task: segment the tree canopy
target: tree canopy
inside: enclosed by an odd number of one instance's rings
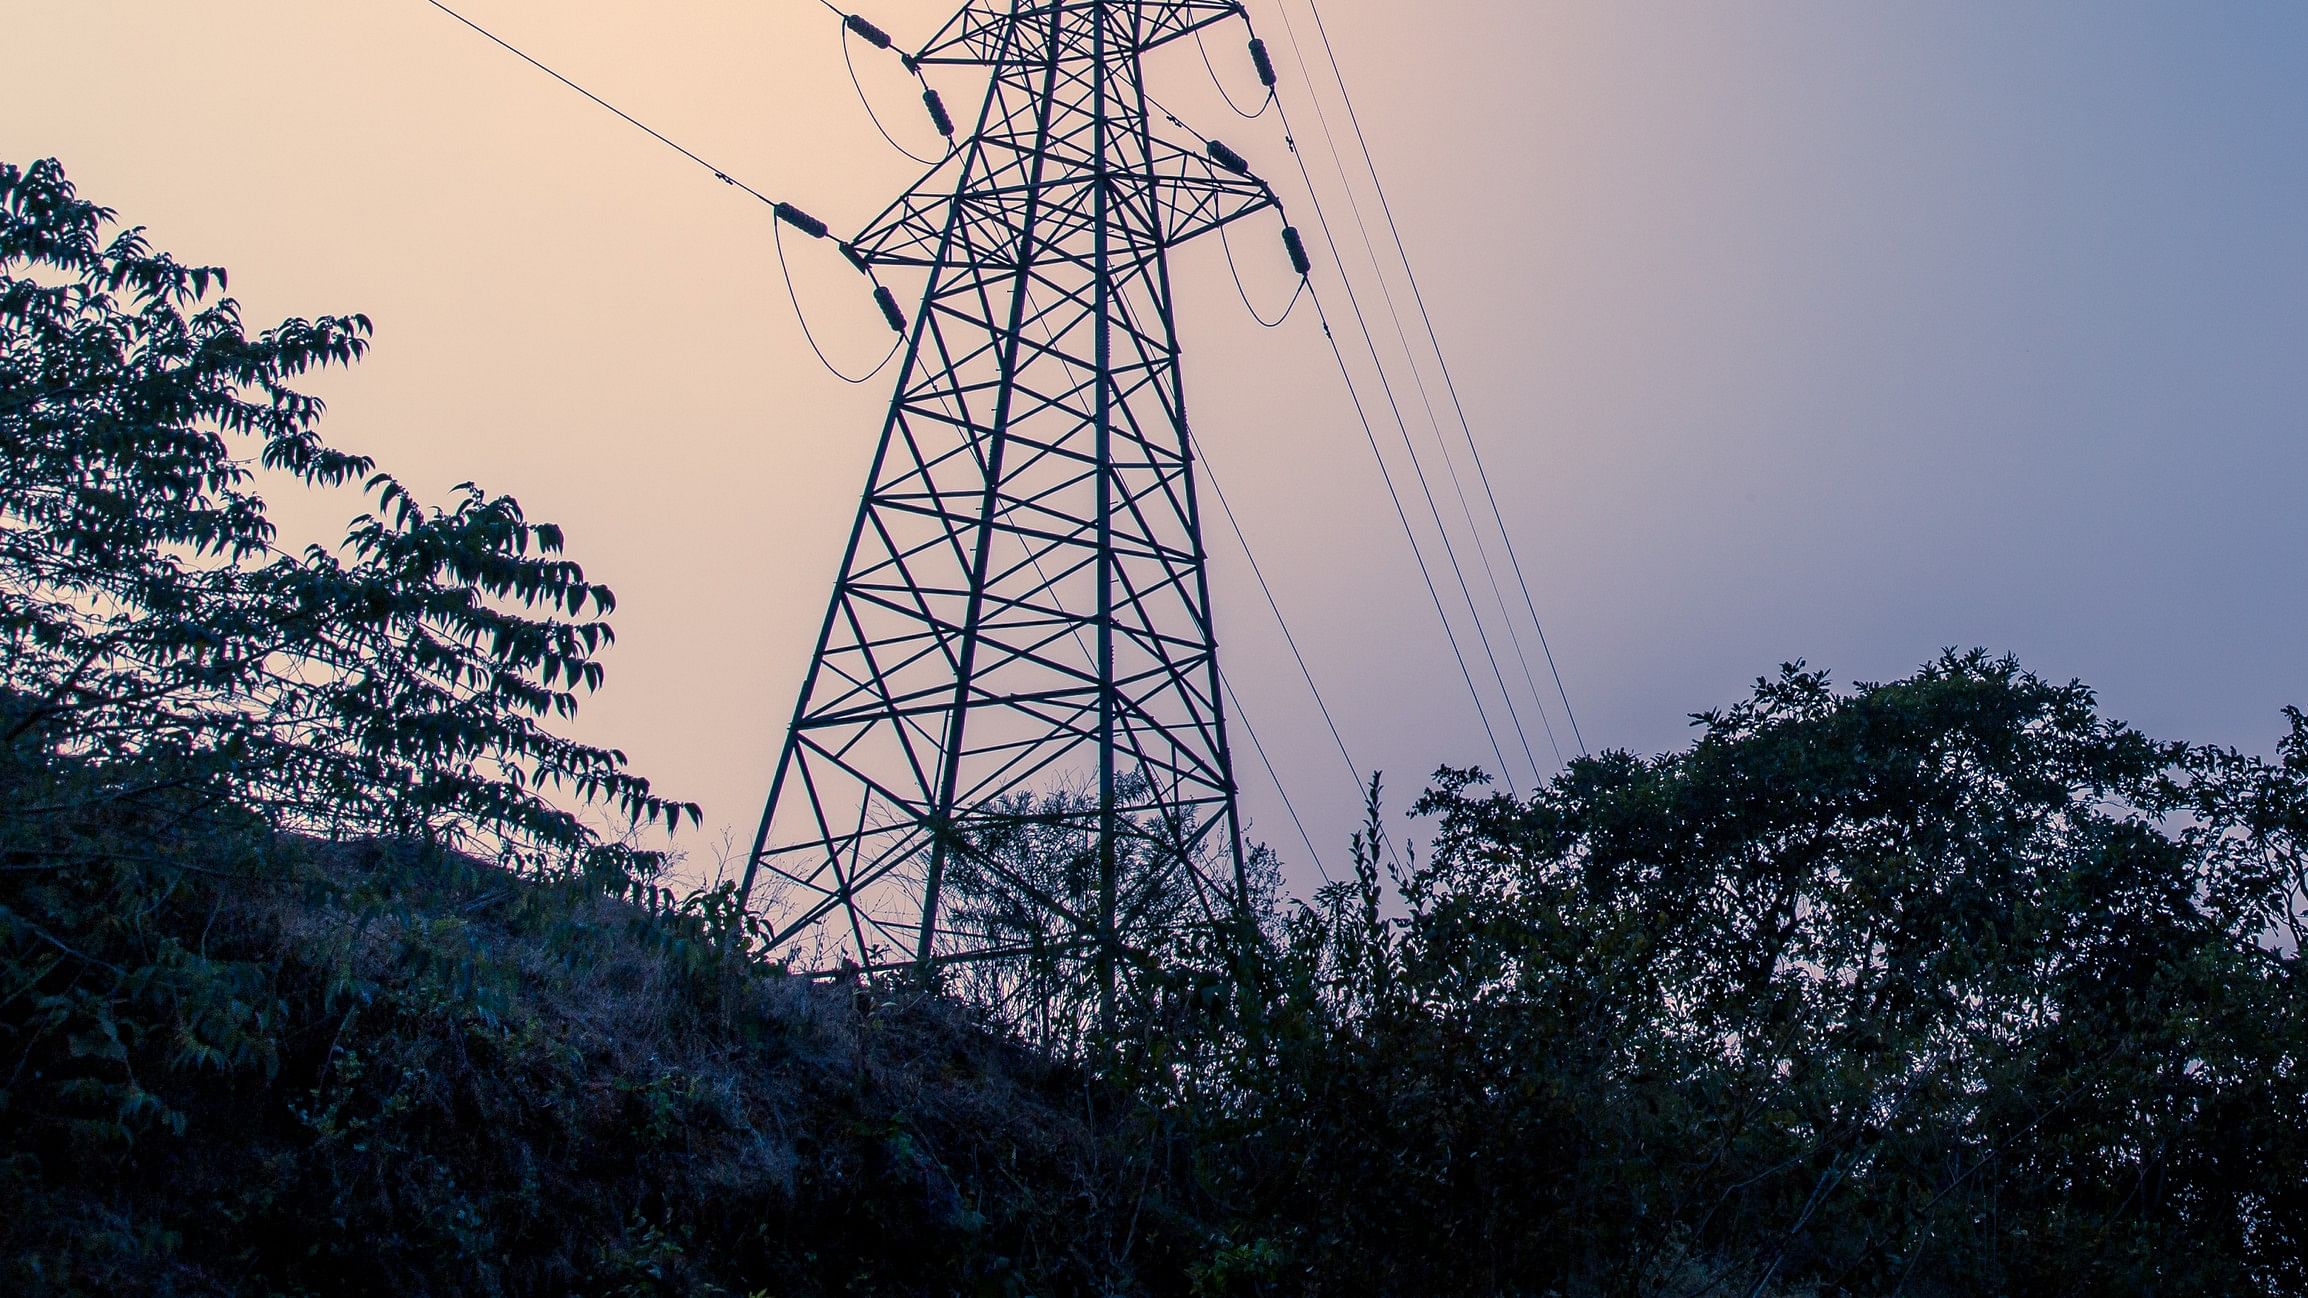
[[[219,269],[181,264],[86,200],[54,161],[0,166],[0,648],[9,658],[0,734],[102,774],[103,798],[198,795],[257,812],[282,829],[424,837],[533,868],[583,858],[623,869],[652,863],[583,823],[555,794],[604,805],[628,821],[694,819],[696,809],[658,797],[617,752],[572,741],[551,728],[600,683],[613,597],[561,554],[561,530],[526,520],[517,502],[465,483],[447,505],[430,509],[367,458],[327,446],[316,430],[322,403],[290,386],[302,374],[359,360],[371,330],[362,315],[291,319],[251,335]],[[283,552],[259,491],[258,466],[293,485],[363,484],[375,508],[353,521],[341,545]]]
[[[526,520],[514,500],[465,485],[445,507],[427,508],[367,458],[331,447],[317,433],[322,404],[292,386],[303,374],[360,359],[371,328],[360,315],[293,319],[251,334],[218,269],[181,264],[80,196],[56,162],[0,166],[0,801],[0,1165],[27,1157],[55,1168],[113,1156],[156,1127],[181,1131],[186,1120],[163,1077],[277,1068],[283,1047],[259,967],[214,959],[182,909],[202,904],[194,880],[260,890],[280,883],[281,842],[390,841],[439,861],[470,854],[524,875],[586,878],[630,896],[649,890],[663,858],[630,842],[628,828],[696,816],[628,770],[622,754],[572,740],[554,728],[600,680],[612,595],[562,556],[559,530]],[[372,506],[334,547],[281,548],[258,487],[266,475],[291,488],[360,484]]]
[[[1582,761],[1526,801],[1487,792],[1479,774],[1447,770],[1417,805],[1436,828],[1429,858],[1400,874],[1393,916],[1367,842],[1357,885],[1338,885],[1288,923],[1288,1013],[1245,1075],[1243,1183],[1280,1257],[1336,1285],[1357,1274],[1384,1293],[2298,1293],[2308,1282],[2308,995],[2301,978],[2308,726],[2296,712],[2273,765],[2224,749],[2156,742],[2099,714],[2089,689],[2039,680],[2006,658],[1943,656],[1907,680],[1837,692],[1823,673],[1790,666],[1737,706],[1701,715],[1691,748],[1648,760],[1617,752]]]

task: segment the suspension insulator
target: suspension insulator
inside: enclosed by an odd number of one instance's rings
[[[1246,176],[1250,174],[1249,164],[1243,157],[1221,142],[1214,140],[1206,142],[1206,150],[1209,158],[1219,166],[1233,173]]]
[[[874,293],[875,301],[880,307],[886,319],[894,331],[902,335],[907,329],[907,320],[894,295],[886,286],[877,286]]]
[[[955,133],[955,127],[937,90],[932,88],[924,90],[923,99],[934,125],[940,134],[950,139]]]
[[[1300,233],[1296,227],[1287,226],[1283,229],[1282,236],[1286,251],[1294,270],[1303,277],[1309,276],[1311,269],[1311,262]]]
[[[825,223],[788,203],[778,201],[773,208],[775,216],[813,238],[821,239],[827,237],[828,227]]]
[[[852,14],[845,17],[844,22],[846,27],[877,48],[888,49],[892,43],[891,37],[873,24],[859,15]]]
[[[1266,45],[1262,39],[1254,38],[1249,43],[1249,50],[1261,83],[1271,90],[1277,86],[1277,76]]]

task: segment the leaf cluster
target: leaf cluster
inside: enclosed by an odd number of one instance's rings
[[[599,835],[557,799],[599,804],[628,821],[695,819],[696,808],[662,798],[613,751],[570,740],[553,730],[601,680],[613,596],[562,555],[560,530],[526,520],[516,501],[465,484],[447,506],[427,508],[367,458],[329,447],[317,433],[322,403],[292,386],[300,376],[360,359],[371,329],[360,315],[293,320],[250,334],[219,270],[182,265],[86,200],[54,161],[0,166],[0,641],[10,693],[0,733],[103,774],[91,797],[130,801],[174,789],[260,814],[279,829],[424,838],[532,869],[559,865],[647,874],[657,860]],[[360,482],[374,503],[336,546],[283,551],[258,488],[260,471],[306,487]]]

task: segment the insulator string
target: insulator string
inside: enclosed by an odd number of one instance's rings
[[[892,148],[912,161],[925,166],[934,166],[943,159],[922,157],[897,140],[880,118],[864,88],[855,66],[850,45],[850,40],[853,30],[845,20],[842,26],[841,43],[843,59],[858,100],[875,129]]]

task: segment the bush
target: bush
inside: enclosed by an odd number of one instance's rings
[[[1418,808],[1438,822],[1431,860],[1399,874],[1400,918],[1388,918],[1374,848],[1362,843],[1358,883],[1330,890],[1293,920],[1275,1039],[1235,1081],[1247,1100],[1226,1174],[1245,1221],[1282,1242],[1299,1283],[1318,1292],[1518,1294],[1763,1292],[1969,1294],[2302,1292],[2307,1239],[2308,991],[2301,978],[2308,726],[2296,712],[2278,764],[2150,739],[2098,716],[2092,695],[1977,653],[1944,657],[1908,680],[1838,694],[1822,674],[1791,667],[1736,708],[1704,715],[1693,747],[1648,761],[1617,752],[1584,761],[1526,802],[1484,792],[1479,774],[1446,771]]]

